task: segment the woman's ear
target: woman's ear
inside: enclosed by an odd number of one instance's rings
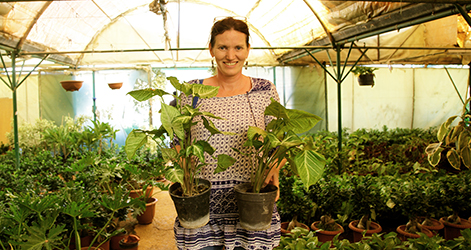
[[[214,53],[212,52],[212,48],[211,43],[209,46],[209,50],[211,57],[214,57]]]

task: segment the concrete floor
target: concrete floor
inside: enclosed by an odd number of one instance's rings
[[[137,225],[135,229],[136,233],[141,239],[138,246],[139,250],[177,250],[175,243],[173,229],[174,222],[177,215],[173,202],[170,197],[168,191],[161,191],[156,188],[153,197],[157,198],[157,200],[153,222],[148,225]]]

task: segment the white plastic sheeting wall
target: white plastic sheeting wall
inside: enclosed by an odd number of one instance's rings
[[[460,115],[462,111],[462,103],[445,69],[419,68],[414,69],[396,68],[391,69],[381,68],[375,72],[375,87],[359,86],[356,76],[350,74],[341,85],[342,105],[342,127],[348,128],[352,131],[361,128],[373,128],[378,129],[384,126],[391,128],[427,128],[439,125],[452,115]],[[337,93],[337,85],[329,76],[327,80],[328,110],[329,130],[338,130]],[[468,80],[469,69],[448,69],[448,70],[462,97],[465,101],[467,95],[466,88]]]

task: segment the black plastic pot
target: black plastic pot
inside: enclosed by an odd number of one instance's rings
[[[199,183],[207,186],[208,187],[204,192],[194,196],[188,197],[184,197],[176,194],[176,191],[181,187],[181,183],[175,183],[170,186],[169,191],[171,197],[174,203],[178,216],[179,222],[182,227],[191,229],[201,227],[205,225],[209,222],[209,206],[211,183],[207,180],[199,179]]]
[[[270,227],[272,218],[273,210],[278,188],[276,186],[269,184],[258,193],[251,192],[252,188],[252,183],[242,183],[235,186],[234,189],[239,211],[239,220],[242,228],[252,231],[266,230]]]
[[[374,74],[363,74],[358,76],[358,82],[360,86],[373,86],[374,84]]]

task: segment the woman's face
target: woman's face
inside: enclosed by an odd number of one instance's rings
[[[250,46],[247,46],[246,41],[246,34],[232,29],[225,32],[216,36],[215,39],[214,47],[210,46],[210,53],[215,59],[217,65],[218,73],[227,76],[233,76],[241,73],[244,65],[245,61],[249,54]]]

